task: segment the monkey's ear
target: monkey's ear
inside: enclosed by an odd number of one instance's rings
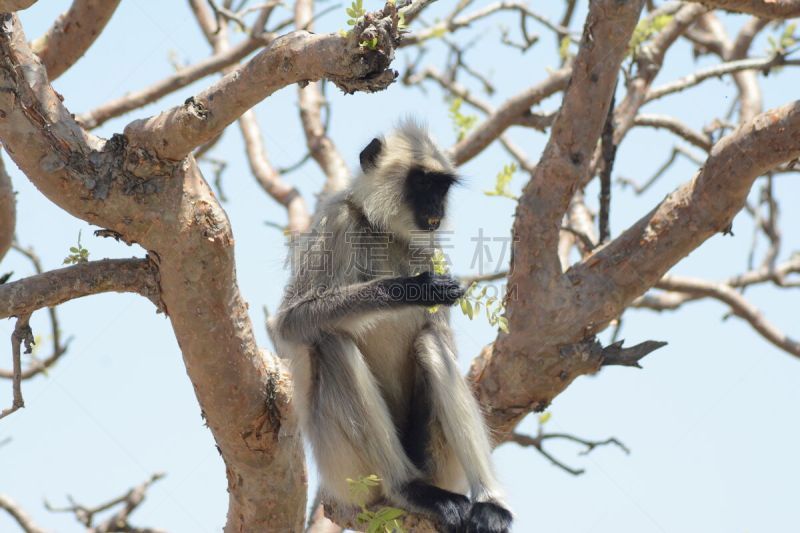
[[[378,158],[383,148],[383,144],[381,140],[375,137],[362,151],[359,156],[361,168],[364,173],[366,173],[376,166]]]

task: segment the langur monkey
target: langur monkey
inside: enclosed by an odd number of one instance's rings
[[[322,498],[353,506],[348,480],[376,473],[381,479],[380,494],[405,510],[430,516],[445,532],[508,533],[512,518],[501,498],[490,461],[491,445],[479,407],[458,367],[448,309],[464,292],[451,276],[432,273],[433,237],[444,217],[448,192],[457,179],[453,165],[419,124],[407,120],[386,137],[373,139],[360,155],[361,173],[347,189],[322,201],[309,233],[294,241],[292,278],[270,327],[279,354],[290,359],[295,386],[294,401],[303,432],[311,444],[320,475]]]

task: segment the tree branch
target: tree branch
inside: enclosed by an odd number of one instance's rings
[[[46,531],[38,526],[33,520],[17,503],[7,496],[3,494],[0,494],[0,509],[3,509],[7,511],[20,527],[24,533],[46,533]]]
[[[350,181],[350,173],[346,163],[333,142],[327,134],[327,130],[322,120],[322,108],[326,106],[325,98],[322,93],[321,82],[311,82],[304,87],[301,83],[298,87],[298,100],[300,111],[300,118],[302,123],[308,149],[311,156],[317,163],[325,175],[326,180],[322,190],[323,195],[332,194],[345,188]],[[295,0],[295,24],[297,28],[303,28],[313,32],[312,18],[313,14],[313,0]]]
[[[6,12],[10,12],[27,9],[28,8],[35,4],[37,0],[0,0],[0,13]]]
[[[50,322],[51,335],[52,339],[52,352],[48,357],[43,360],[31,357],[32,362],[26,369],[22,371],[21,379],[25,380],[45,371],[57,362],[60,358],[68,350],[69,338],[66,342],[62,343],[56,308],[54,307],[48,307],[48,314]],[[42,274],[43,272],[41,261],[31,248],[23,248],[16,243],[12,245],[15,250],[30,260],[34,267],[36,274]],[[8,371],[4,369],[0,369],[0,377],[8,379],[13,379],[13,371]]]
[[[397,32],[397,15],[395,5],[388,2],[382,12],[371,13],[355,26],[348,38],[332,34],[323,35],[311,34],[305,31],[296,31],[278,38],[242,67],[179,106],[147,119],[134,121],[125,128],[125,135],[131,143],[169,160],[180,160],[196,147],[212,138],[247,110],[277,90],[292,83],[318,80],[324,77],[330,79],[346,92],[382,90],[394,80],[396,73],[389,68],[399,36]],[[359,43],[371,36],[378,38],[376,49],[362,48]]]
[[[121,97],[109,101],[77,117],[78,121],[85,127],[90,129],[98,127],[107,121],[153,102],[202,78],[220,71],[225,68],[238,62],[255,50],[272,42],[277,37],[272,34],[264,34],[257,37],[251,37],[224,51],[186,67],[180,69],[172,75],[146,88],[131,92]]]
[[[768,71],[773,68],[787,64],[795,64],[791,61],[787,62],[782,55],[778,54],[767,57],[735,60],[704,69],[650,90],[645,97],[648,102],[691,87],[697,85],[710,78],[719,77],[726,74],[749,70],[760,69]]]
[[[579,288],[583,323],[592,331],[598,331],[648,288],[657,284],[666,271],[707,239],[727,226],[743,205],[754,180],[778,164],[800,156],[800,102],[795,102],[762,114],[719,141],[714,147],[706,163],[694,179],[671,194],[654,209],[607,246],[601,249],[565,274],[571,285]]]
[[[666,129],[690,143],[708,152],[711,148],[712,144],[712,140],[707,134],[695,131],[675,117],[663,115],[647,114],[638,114],[634,120],[634,125]]]
[[[2,155],[0,153],[0,261],[4,257],[10,248],[14,238],[16,223],[16,196],[9,176],[6,170]]]
[[[239,293],[236,277],[232,232],[226,215],[190,156],[178,163],[156,158],[118,136],[105,143],[80,129],[50,87],[36,58],[31,54],[17,18],[5,16],[0,34],[0,74],[5,91],[0,92],[0,109],[6,115],[0,123],[0,138],[27,177],[53,202],[81,218],[119,233],[128,242],[141,242],[158,266],[161,298],[183,356],[199,402],[225,463],[228,477],[229,507],[226,531],[298,530],[303,524],[305,508],[305,480],[302,444],[294,419],[290,416],[291,392],[288,378],[276,357],[261,352],[256,345],[246,304]]]
[[[239,117],[238,122],[244,140],[246,153],[251,170],[257,181],[264,191],[287,209],[288,217],[288,228],[293,234],[305,231],[310,223],[310,217],[305,201],[297,189],[285,183],[269,160],[254,110],[250,109]],[[191,0],[191,5],[196,18],[208,41],[215,53],[222,53],[230,48],[227,25],[221,25],[214,31],[210,31],[212,15],[208,8],[198,0]],[[265,20],[264,11],[262,11],[261,21],[256,24],[261,26]],[[229,68],[224,71],[228,73],[236,69]]]
[[[32,332],[29,324],[30,314],[23,314],[17,319],[15,327],[11,337],[13,365],[13,371],[12,384],[13,398],[11,407],[4,409],[0,413],[0,420],[25,406],[21,388],[22,373],[21,362],[21,346],[24,342],[26,355],[31,353],[34,342]]]
[[[459,142],[448,150],[448,154],[456,165],[462,165],[480,153],[509,127],[517,123],[520,118],[530,113],[530,108],[551,95],[567,87],[573,72],[572,68],[565,67],[557,71],[541,82],[504,102],[493,114],[489,116]]]
[[[617,439],[613,437],[602,440],[590,440],[564,433],[545,433],[540,423],[539,431],[535,437],[516,432],[512,433],[506,442],[512,442],[522,447],[532,447],[536,450],[553,464],[570,474],[576,476],[585,473],[585,469],[580,469],[572,468],[556,458],[544,449],[544,442],[548,440],[564,440],[574,442],[586,447],[579,455],[586,455],[593,451],[595,448],[610,445],[615,445],[628,455],[631,451],[621,442]]]
[[[48,272],[0,285],[0,318],[23,315],[45,307],[52,307],[73,299],[105,292],[134,292],[154,301],[158,305],[158,289],[157,270],[149,259],[106,259],[97,261],[92,261]]]
[[[800,1],[796,0],[691,0],[716,8],[743,13],[747,13],[769,19],[780,18],[791,18],[800,16]]]
[[[494,345],[486,347],[473,363],[470,374],[477,395],[486,412],[490,425],[501,437],[511,431],[518,421],[532,410],[542,410],[575,376],[599,370],[601,360],[561,356],[559,346],[572,344],[586,337],[578,321],[566,318],[584,306],[572,298],[572,285],[562,273],[558,250],[561,222],[581,179],[587,172],[605,121],[620,65],[644,4],[643,0],[623,2],[602,0],[590,3],[581,44],[572,69],[572,78],[565,93],[563,103],[553,125],[550,139],[531,179],[524,189],[518,205],[513,233],[519,240],[514,249],[514,262],[509,279],[506,313],[512,335],[500,333]]]
[[[68,11],[59,16],[51,28],[41,37],[31,43],[32,51],[39,56],[47,70],[48,77],[51,82],[59,77],[80,59],[104,29],[119,4],[120,0],[74,0]]]
[[[76,503],[68,496],[71,505],[61,508],[55,508],[45,501],[46,508],[52,512],[58,512],[73,513],[78,521],[87,528],[87,533],[112,533],[119,532],[142,533],[165,533],[158,529],[133,527],[129,522],[131,514],[142,504],[151,485],[164,477],[164,473],[155,473],[147,480],[141,484],[132,488],[124,494],[96,506],[89,507]],[[120,505],[122,507],[106,519],[95,525],[94,523],[96,515]]]
[[[800,358],[800,341],[793,340],[766,319],[757,308],[747,301],[741,294],[730,287],[723,284],[717,284],[698,279],[673,276],[664,276],[655,286],[660,289],[671,291],[678,291],[694,298],[701,297],[710,297],[718,300],[726,304],[730,307],[733,314],[745,320],[760,334],[768,341],[779,348],[795,356]]]

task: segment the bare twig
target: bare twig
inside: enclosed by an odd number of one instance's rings
[[[644,99],[648,102],[691,87],[699,84],[708,79],[732,73],[748,70],[763,70],[767,72],[775,67],[799,64],[795,61],[785,59],[780,53],[766,57],[736,60],[727,62],[704,69],[650,90]]]
[[[276,36],[270,34],[257,38],[251,38],[237,44],[226,51],[216,54],[193,65],[184,68],[156,83],[143,89],[131,92],[122,97],[107,102],[83,114],[77,116],[77,120],[86,128],[96,128],[111,119],[153,102],[204,77],[220,71],[226,67],[236,63],[258,48],[272,42]]]
[[[712,144],[710,136],[705,133],[698,132],[692,129],[687,125],[674,117],[664,115],[646,114],[640,114],[635,117],[634,124],[637,126],[641,126],[665,129],[684,139],[688,142],[706,151],[710,151]]]
[[[611,181],[611,176],[616,155],[617,147],[614,138],[614,112],[615,98],[613,93],[601,139],[602,168],[599,175],[600,179],[600,195],[599,202],[600,206],[599,219],[599,242],[602,243],[608,240],[610,233],[609,219],[610,211]]]
[[[657,288],[670,291],[676,291],[692,295],[711,297],[725,303],[730,307],[733,314],[745,320],[768,341],[779,348],[800,358],[800,341],[791,338],[767,320],[758,309],[745,299],[740,293],[725,285],[692,278],[669,276],[665,276],[656,284]]]
[[[20,527],[24,533],[46,533],[46,530],[40,528],[26,512],[14,501],[6,495],[0,494],[0,509],[3,509],[7,511]]]
[[[52,512],[72,513],[78,521],[87,528],[87,533],[110,533],[117,532],[162,533],[163,530],[148,528],[140,528],[129,525],[130,516],[145,499],[147,491],[152,484],[164,477],[165,473],[156,473],[143,483],[132,488],[124,494],[96,506],[88,507],[75,502],[72,498],[68,496],[69,506],[55,508],[45,501],[45,507]],[[120,509],[98,524],[94,523],[97,515],[121,504]]]
[[[584,473],[585,469],[572,468],[556,458],[544,449],[544,442],[548,440],[564,440],[582,445],[586,448],[579,453],[579,455],[586,455],[592,452],[595,448],[604,446],[613,445],[617,447],[627,454],[631,451],[620,441],[616,438],[612,437],[602,440],[591,440],[564,433],[544,433],[542,424],[540,424],[537,435],[533,437],[520,433],[516,432],[511,433],[507,442],[512,442],[524,447],[533,447],[553,464],[568,473],[576,476]]]
[[[322,90],[322,82],[311,82],[304,86],[300,84],[298,88],[298,101],[301,121],[309,153],[311,157],[315,160],[326,177],[322,192],[323,196],[334,193],[346,187],[350,179],[350,175],[346,162],[327,133],[327,123],[330,119],[330,112]],[[313,0],[297,0],[295,4],[295,23],[297,27],[306,27],[313,30]],[[323,107],[328,110],[327,121],[323,123],[322,116]]]
[[[661,165],[654,174],[641,185],[639,185],[631,179],[620,176],[617,181],[623,185],[630,185],[633,189],[636,195],[640,195],[647,191],[655,182],[665,174],[677,159],[678,156],[683,156],[699,166],[703,165],[703,160],[696,156],[690,151],[679,145],[674,146],[670,155],[663,165]]]
[[[62,343],[61,338],[61,333],[56,308],[52,306],[48,308],[52,341],[52,354],[43,360],[32,357],[32,363],[22,373],[21,379],[25,380],[45,371],[54,365],[67,350],[71,339],[68,339]],[[15,243],[13,246],[15,250],[24,256],[32,263],[37,274],[42,274],[43,270],[41,262],[39,258],[34,252],[32,248],[24,248]],[[4,369],[0,369],[0,377],[10,379],[13,377],[13,371],[9,371]]]
[[[21,362],[21,345],[25,344],[25,353],[31,353],[34,341],[31,329],[29,325],[30,314],[25,314],[18,317],[11,339],[13,363],[13,371],[12,384],[13,398],[11,407],[4,409],[0,413],[0,420],[25,406],[21,388],[22,373]]]

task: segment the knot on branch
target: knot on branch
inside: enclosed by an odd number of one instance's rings
[[[559,347],[559,353],[566,358],[575,358],[584,362],[597,364],[598,368],[602,366],[628,366],[641,368],[639,361],[650,353],[666,345],[668,342],[658,341],[646,341],[628,348],[623,348],[624,339],[613,343],[605,347],[594,336],[575,343]]]
[[[24,345],[24,354],[32,354],[32,345],[36,344],[34,338],[31,328],[26,318],[26,320],[20,322],[12,333],[12,342],[19,346],[20,344]]]
[[[364,73],[360,76],[352,78],[338,77],[331,78],[335,85],[347,94],[352,94],[358,91],[365,92],[375,92],[386,89],[398,77],[398,73],[389,67],[394,58],[395,50],[400,42],[402,25],[401,16],[394,2],[387,2],[382,10],[367,13],[356,21],[351,31],[347,32],[346,36],[348,48],[357,48],[357,60],[359,64],[356,70]]]

